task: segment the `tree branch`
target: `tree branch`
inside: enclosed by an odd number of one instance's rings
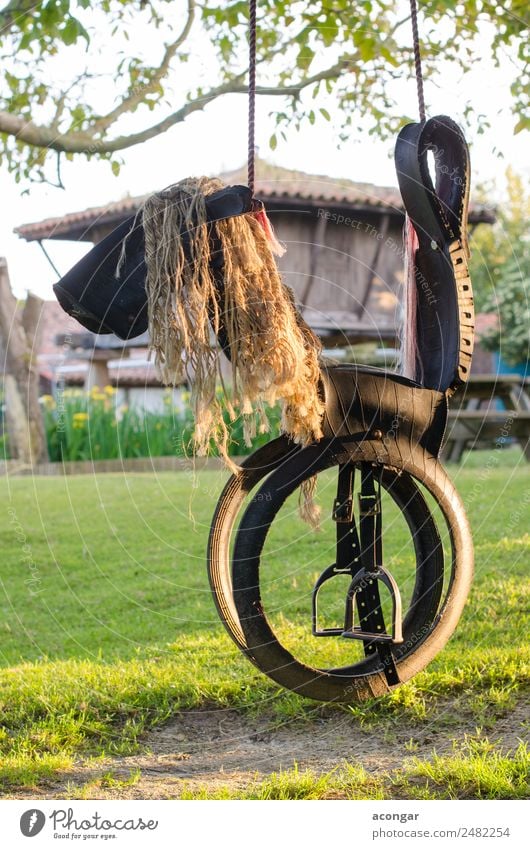
[[[5,35],[13,26],[17,24],[17,20],[24,14],[32,10],[35,6],[34,0],[11,0],[0,13],[0,35]]]
[[[161,121],[136,133],[107,140],[100,138],[95,130],[74,133],[60,134],[51,127],[40,125],[4,111],[0,111],[0,132],[15,136],[17,140],[37,147],[68,153],[112,153],[132,147],[166,132],[195,112],[203,110],[209,103],[226,94],[247,93],[247,87],[244,82],[246,70],[229,81],[211,89],[195,99],[188,102]],[[327,79],[334,79],[351,65],[357,56],[348,56],[342,58],[332,66],[295,84],[284,86],[265,86],[257,88],[257,93],[270,96],[298,97],[304,88]]]
[[[94,131],[99,131],[107,129],[122,115],[132,111],[143,102],[147,94],[155,92],[160,83],[168,73],[171,61],[176,54],[179,48],[187,39],[194,21],[196,5],[195,0],[188,0],[187,19],[178,37],[167,46],[161,63],[149,83],[135,87],[129,96],[123,98],[119,104],[106,115],[99,117],[93,124]]]

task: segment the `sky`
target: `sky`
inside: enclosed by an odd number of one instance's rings
[[[2,173],[2,202],[0,206],[0,254],[7,257],[13,290],[21,298],[29,290],[45,298],[53,298],[52,287],[57,277],[36,243],[26,243],[12,233],[17,225],[105,204],[123,197],[155,191],[188,175],[214,174],[239,167],[245,162],[247,142],[247,103],[244,95],[232,95],[209,105],[203,112],[192,115],[182,124],[154,140],[124,152],[124,163],[118,177],[113,176],[108,163],[86,162],[82,157],[64,165],[62,172],[64,190],[45,185],[16,184],[10,175]],[[471,158],[474,182],[491,182],[495,186],[492,202],[502,196],[504,171],[509,163],[520,173],[530,176],[530,162],[528,156],[528,134],[513,135],[513,117],[509,115],[511,67],[508,61],[497,69],[484,60],[463,77],[449,64],[441,62],[439,78],[444,85],[426,84],[428,115],[447,114],[459,121],[464,102],[471,98],[476,109],[490,120],[491,130],[480,136],[473,127],[466,131],[471,148]],[[384,185],[396,185],[393,161],[393,141],[379,142],[372,137],[355,136],[339,148],[337,113],[331,104],[331,123],[322,121],[299,132],[290,131],[287,142],[280,141],[273,153],[269,148],[269,139],[274,129],[274,123],[268,112],[279,104],[277,98],[260,97],[258,102],[256,139],[260,156],[279,165],[316,174]],[[44,243],[59,271],[63,273],[89,249],[90,245],[55,241]],[[415,82],[411,81],[399,84],[398,97],[402,112],[415,113]]]

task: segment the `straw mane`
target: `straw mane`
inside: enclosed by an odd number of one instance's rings
[[[213,443],[228,462],[229,432],[223,418],[223,404],[234,419],[240,413],[244,418],[246,444],[257,431],[266,432],[268,427],[264,404],[280,403],[282,408],[282,431],[303,445],[320,438],[323,403],[318,393],[320,342],[297,312],[291,290],[283,284],[274,259],[270,237],[256,216],[252,213],[207,224],[205,198],[225,186],[220,180],[201,177],[186,179],[150,197],[143,207],[150,337],[161,378],[166,385],[175,385],[187,378],[192,388],[191,397],[195,423],[194,439],[196,453],[205,454]],[[232,387],[223,386],[219,365],[221,350],[216,336],[221,328],[226,335],[232,367]],[[221,397],[215,392],[219,383],[222,389]]]

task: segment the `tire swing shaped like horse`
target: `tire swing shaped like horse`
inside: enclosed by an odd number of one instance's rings
[[[276,245],[262,204],[254,197],[255,0],[251,0],[249,162],[249,187],[221,185],[206,178],[183,181],[149,198],[141,213],[122,224],[93,249],[54,286],[63,308],[94,333],[114,333],[126,340],[150,330],[151,343],[169,386],[182,379],[183,362],[194,365],[203,378],[201,402],[213,397],[218,351],[231,358],[236,392],[258,412],[271,393],[282,400],[286,434],[251,454],[226,484],[213,517],[208,548],[208,574],[219,615],[235,644],[261,671],[286,688],[319,701],[361,702],[384,694],[421,671],[445,645],[456,627],[466,601],[473,572],[473,546],[464,508],[438,457],[446,425],[449,396],[469,377],[473,344],[473,297],[468,273],[467,216],[470,171],[467,145],[460,127],[446,115],[425,120],[417,37],[415,47],[421,122],[407,125],[398,136],[395,155],[398,180],[406,215],[406,316],[402,374],[366,367],[318,363],[319,342],[296,310],[293,297],[282,283],[270,253]],[[281,550],[286,570],[304,577],[303,591],[292,584],[295,618],[286,624],[280,613],[291,603],[285,594],[270,602],[280,556],[270,557],[270,545],[288,501],[299,489],[307,498],[316,476],[336,475],[325,521],[333,528],[332,552],[313,578],[307,546]],[[339,617],[331,627],[322,623],[322,597],[340,582],[346,582]],[[202,445],[222,422],[219,405],[206,411]],[[300,377],[296,387],[281,358],[287,349]],[[258,366],[269,352],[266,393]],[[402,517],[402,535],[392,535],[397,515]],[[430,177],[428,154],[434,154],[435,182]],[[242,300],[260,309],[240,309]],[[299,615],[303,595],[305,618]],[[280,328],[270,328],[270,315]]]
[[[473,575],[473,544],[464,506],[438,458],[447,419],[448,398],[469,374],[473,337],[473,311],[466,242],[469,162],[466,143],[460,128],[448,117],[440,116],[425,123],[409,125],[402,130],[396,146],[396,163],[402,197],[418,240],[414,250],[417,327],[411,378],[374,368],[346,365],[322,367],[321,391],[325,401],[324,440],[301,450],[285,439],[276,440],[250,457],[243,465],[242,473],[231,478],[223,491],[213,519],[209,544],[208,569],[217,609],[232,639],[258,668],[282,686],[319,701],[361,702],[384,694],[419,673],[448,642],[462,614]],[[365,657],[340,667],[326,668],[297,658],[277,634],[262,593],[263,584],[275,580],[267,572],[266,540],[285,500],[307,480],[329,468],[338,469],[336,497],[329,511],[336,530],[336,558],[318,577],[312,593],[312,614],[306,621],[307,642],[321,636],[362,641]],[[391,498],[405,517],[414,554],[413,586],[404,613],[399,585],[384,564],[382,492]],[[347,576],[350,582],[346,595],[343,621],[337,627],[320,629],[318,623],[318,596],[323,584],[339,576]],[[428,172],[427,153],[436,148],[436,188]],[[392,608],[386,623],[380,589],[391,596]],[[357,528],[354,487],[355,473],[361,478]],[[311,654],[304,644],[304,658]]]

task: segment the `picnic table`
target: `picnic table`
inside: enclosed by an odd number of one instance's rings
[[[515,374],[488,374],[484,375],[471,375],[467,383],[457,391],[451,400],[446,437],[442,453],[444,460],[459,462],[466,448],[493,444],[502,445],[517,439],[525,454],[526,458],[530,462],[530,378]]]

